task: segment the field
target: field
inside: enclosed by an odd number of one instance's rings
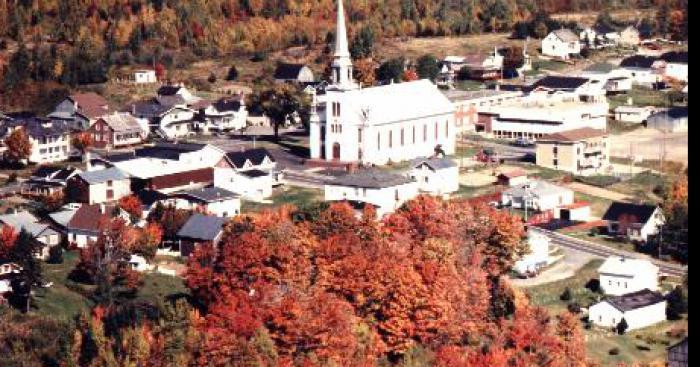
[[[610,157],[616,157],[629,158],[630,155],[643,160],[658,160],[664,155],[663,161],[673,161],[688,165],[688,132],[663,133],[654,129],[640,128],[620,134],[610,134]]]
[[[290,186],[285,186],[274,190],[269,203],[259,203],[248,201],[243,201],[241,208],[242,213],[259,212],[268,209],[273,209],[281,205],[288,204],[299,206],[323,202],[323,194],[322,190],[305,188]]]
[[[667,335],[668,330],[681,329],[687,330],[688,323],[687,318],[676,321],[667,321],[654,326],[631,332],[624,335],[618,335],[606,330],[594,328],[584,330],[588,355],[599,362],[604,366],[613,366],[621,362],[628,363],[634,363],[658,361],[664,360],[666,355],[666,347],[680,340]],[[566,288],[571,289],[572,302],[578,302],[582,307],[586,307],[595,302],[602,296],[585,287],[588,281],[597,277],[597,268],[602,264],[602,260],[593,260],[580,269],[574,276],[563,280],[529,288],[525,290],[534,305],[541,306],[554,313],[565,311],[568,303],[559,298]],[[620,350],[616,356],[609,353],[614,347]]]
[[[84,311],[88,311],[95,303],[89,297],[93,286],[76,283],[68,279],[69,274],[78,262],[79,258],[78,252],[64,252],[64,262],[60,264],[41,264],[46,282],[53,283],[50,287],[36,290],[35,298],[33,305],[38,313],[66,321],[70,321],[78,314]],[[176,296],[188,293],[181,278],[174,277],[161,274],[143,274],[143,286],[132,300],[137,302],[142,301],[154,304],[170,296]]]

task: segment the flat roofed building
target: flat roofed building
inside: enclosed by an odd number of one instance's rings
[[[509,91],[503,90],[488,89],[488,90],[471,91],[453,90],[448,90],[442,91],[445,95],[455,107],[455,126],[459,133],[483,132],[486,127],[479,121],[479,112],[487,111],[490,107],[502,105],[510,101],[517,101],[523,96],[523,92],[518,90]]]
[[[540,166],[573,173],[577,175],[584,175],[603,174],[608,172],[610,167],[609,153],[610,149],[608,135],[605,131],[587,128],[570,130],[543,136],[536,141],[536,164]]]

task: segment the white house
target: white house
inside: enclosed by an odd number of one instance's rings
[[[365,204],[374,206],[379,217],[392,212],[401,207],[405,202],[414,198],[419,194],[418,185],[413,179],[402,175],[371,169],[373,170],[362,170],[332,179],[324,185],[324,191],[325,201],[346,201],[358,207]]]
[[[245,105],[243,96],[241,95],[237,98],[225,99],[221,99],[209,105],[201,111],[201,121],[197,121],[197,129],[204,133],[219,132],[225,132],[233,130],[239,130],[245,128],[248,117],[248,112]]]
[[[665,61],[665,67],[664,76],[680,81],[688,83],[688,52],[677,51],[675,52],[667,52],[661,55],[660,58],[661,60]]]
[[[409,176],[417,182],[419,191],[435,195],[443,195],[455,192],[459,189],[459,167],[452,159],[446,158],[419,158],[412,161]]]
[[[157,81],[155,70],[147,69],[140,70],[135,70],[133,73],[133,82],[136,84],[145,84],[156,83]]]
[[[226,153],[226,158],[231,164],[232,168],[215,168],[214,173],[214,186],[222,188],[231,191],[251,200],[260,201],[272,195],[273,187],[281,184],[281,173],[276,170],[277,163],[272,155],[264,148],[257,148],[240,151],[234,151]]]
[[[129,264],[133,270],[140,272],[150,271],[154,269],[154,265],[150,264],[143,256],[133,254],[130,255]]]
[[[541,233],[530,230],[527,234],[527,240],[529,252],[520,259],[514,263],[513,270],[520,274],[526,274],[535,272],[549,264],[550,240],[547,236]]]
[[[340,0],[338,6],[335,52],[332,67],[332,83],[322,97],[319,110],[312,108],[310,128],[310,144],[311,158],[347,162],[356,162],[382,165],[391,162],[405,161],[434,154],[436,149],[440,149],[446,154],[454,154],[456,130],[454,123],[454,107],[432,82],[427,79],[360,89],[352,79],[352,64],[348,47],[343,6]]]
[[[579,39],[571,30],[562,28],[551,32],[542,40],[541,47],[543,55],[565,59],[569,59],[573,55],[580,55],[581,47]]]
[[[625,71],[609,63],[597,63],[586,68],[578,74],[579,76],[593,80],[602,85],[608,95],[613,94],[617,94],[626,92],[630,90],[632,86],[632,80]]]
[[[649,237],[658,233],[665,220],[661,208],[653,205],[636,204],[617,202],[613,202],[603,216],[603,220],[607,221],[608,233],[626,237],[630,240],[635,241],[647,241]]]
[[[131,194],[130,179],[126,173],[115,167],[105,169],[82,172],[69,179],[67,187],[68,195],[73,201],[91,204],[96,204],[116,201]]]
[[[32,163],[36,163],[41,164],[46,163],[59,162],[68,159],[71,151],[71,139],[70,135],[71,129],[67,121],[53,120],[33,117],[24,119],[13,119],[8,121],[0,127],[0,136],[3,140],[2,145],[4,149],[4,140],[14,131],[18,129],[24,130],[28,136],[31,143],[31,151],[28,161]]]
[[[620,34],[619,44],[625,46],[639,46],[641,39],[640,34],[636,27],[630,25],[621,31]]]
[[[0,297],[12,291],[12,281],[15,276],[20,273],[22,269],[20,266],[8,259],[0,258]]]
[[[614,119],[622,122],[637,123],[642,123],[646,122],[647,118],[654,113],[656,109],[652,106],[632,106],[622,105],[624,106],[619,106],[613,110],[614,115]]]
[[[653,87],[657,83],[661,82],[665,68],[665,62],[654,56],[634,55],[621,60],[620,67],[625,73],[625,75],[632,79],[633,84],[649,87]]]
[[[527,183],[509,188],[502,193],[502,205],[509,205],[514,208],[538,211],[545,211],[552,210],[558,207],[572,204],[574,200],[574,194],[572,190],[552,184],[546,181],[540,180],[532,180]]]
[[[589,313],[588,318],[594,324],[601,327],[610,328],[614,328],[620,323],[623,318],[628,326],[627,330],[634,330],[653,325],[666,320],[666,301],[660,293],[645,289],[636,292],[618,296],[609,297],[600,302],[593,305],[589,308]]]
[[[209,187],[198,189],[186,190],[172,193],[166,203],[173,205],[175,208],[189,210],[200,210],[221,217],[231,217],[240,214],[240,209],[241,203],[240,196],[230,191],[217,187]]]
[[[607,258],[598,270],[599,276],[600,286],[607,295],[621,295],[647,289],[654,291],[658,289],[658,284],[659,268],[648,260],[628,258],[616,256],[612,256]]]
[[[0,215],[0,223],[10,226],[18,233],[23,229],[29,233],[33,238],[44,245],[36,255],[38,258],[46,260],[49,255],[49,249],[54,246],[59,245],[61,240],[61,235],[49,225],[44,223],[40,223],[39,219],[27,211],[14,211],[16,212]]]
[[[118,217],[129,223],[129,215],[124,211],[115,206],[100,204],[77,204],[73,203],[65,206],[60,210],[50,214],[49,217],[62,231],[71,245],[82,248],[98,240],[100,234],[107,224],[112,220]]]

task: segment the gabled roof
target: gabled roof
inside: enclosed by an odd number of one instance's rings
[[[672,51],[664,53],[659,58],[669,63],[684,64],[688,64],[688,52],[686,51]]]
[[[37,139],[43,137],[68,134],[70,133],[71,129],[66,121],[54,120],[44,118],[33,117],[29,118],[14,119],[6,122],[0,127],[0,136],[4,136],[9,133],[9,127],[22,127],[30,137]]]
[[[71,177],[75,173],[80,170],[74,167],[40,166],[31,174],[32,179],[50,180],[54,180],[63,181]]]
[[[125,173],[116,167],[110,167],[112,168],[101,169],[103,170],[88,171],[77,174],[80,178],[89,184],[97,184],[109,181],[115,181],[127,179],[130,177]]]
[[[646,68],[651,68],[658,59],[652,56],[639,55],[635,55],[626,58],[621,61],[620,66],[623,67]]]
[[[337,177],[328,182],[327,184],[332,185],[345,186],[363,188],[386,188],[410,183],[415,181],[413,179],[403,175],[388,172],[375,169],[368,169],[366,170],[360,170],[354,173],[349,174]]]
[[[141,126],[135,118],[131,114],[127,113],[116,113],[104,116],[100,119],[103,121],[111,128],[116,132],[141,132],[142,130]]]
[[[541,88],[556,89],[576,89],[589,82],[588,78],[577,77],[557,76],[547,76],[534,83],[531,87],[531,89]]]
[[[595,129],[588,127],[583,127],[585,128],[574,129],[546,135],[538,139],[538,141],[546,141],[569,142],[575,142],[587,139],[598,137],[607,136],[608,134],[603,130]]]
[[[532,197],[541,198],[548,195],[554,195],[571,191],[570,189],[552,184],[546,181],[540,180],[532,180],[530,182],[512,187],[504,191],[504,194],[510,195],[516,197],[522,197],[526,195],[531,195]]]
[[[557,38],[558,38],[564,42],[578,42],[580,38],[569,29],[565,28],[564,28],[556,30],[552,31]]]
[[[172,194],[172,196],[188,198],[194,200],[203,202],[210,203],[227,200],[234,199],[239,197],[239,195],[225,189],[217,187],[207,187],[199,189],[178,191],[178,192]]]
[[[96,204],[89,205],[87,204],[82,204],[79,209],[75,210],[65,226],[67,229],[92,232],[99,232],[101,226],[109,222],[113,218],[112,214],[117,207],[115,206]]]
[[[647,223],[658,207],[651,205],[635,204],[629,203],[613,202],[604,215],[602,219],[609,221],[619,221],[621,217],[626,216],[631,220],[634,220],[634,223],[641,224]]]
[[[296,80],[298,77],[301,71],[306,65],[302,64],[283,63],[279,63],[276,68],[274,75],[274,79],[287,80]]]
[[[0,222],[1,222],[14,228],[18,232],[23,229],[35,237],[46,235],[51,235],[58,234],[49,225],[40,223],[36,217],[27,211],[16,212],[16,213],[0,215]]]
[[[256,148],[242,151],[233,151],[225,153],[227,157],[231,162],[235,168],[240,169],[244,167],[246,161],[250,161],[251,164],[255,166],[262,164],[266,156],[269,158],[272,163],[276,161],[266,148]]]
[[[665,298],[659,292],[655,292],[648,289],[644,289],[639,291],[619,296],[613,296],[606,298],[604,302],[608,303],[617,309],[622,312],[626,312],[656,304],[660,302],[664,302]]]
[[[251,178],[255,178],[267,176],[269,175],[269,173],[261,170],[255,169],[249,169],[251,170],[247,170],[238,172],[240,174],[246,177]]]
[[[107,101],[104,97],[92,92],[80,93],[71,94],[68,98],[77,104],[79,113],[91,119],[99,117],[110,112],[111,110]]]
[[[140,115],[148,117],[153,117],[160,116],[172,109],[172,106],[168,106],[160,104],[153,100],[148,100],[137,102],[132,104],[131,112],[136,115]]]
[[[182,86],[170,85],[163,85],[157,90],[157,94],[160,96],[170,96],[175,95],[179,92],[181,88],[184,88]]]
[[[202,149],[207,146],[207,144],[193,143],[159,143],[153,146],[140,148],[135,151],[135,157],[146,157],[163,159],[178,160],[181,154],[194,152]]]
[[[173,94],[175,95],[160,95],[156,97],[156,102],[161,105],[164,106],[170,107],[175,106],[185,105],[188,103],[187,102],[184,98],[184,97],[178,94]]]
[[[431,157],[429,158],[419,158],[411,160],[411,167],[417,168],[422,165],[425,165],[431,169],[435,171],[436,170],[454,167],[458,166],[452,159],[446,158],[441,158]]]
[[[596,24],[592,29],[598,34],[604,34],[616,32],[616,30],[612,27],[610,25],[606,24],[602,23],[604,24]]]
[[[177,236],[191,239],[207,241],[211,241],[217,238],[222,231],[227,219],[215,216],[208,216],[196,213],[194,213],[178,232]]]
[[[50,178],[56,173],[60,170],[62,169],[62,167],[42,165],[32,172],[31,177],[42,178]]]
[[[241,102],[239,98],[234,98],[226,99],[222,98],[213,103],[212,105],[216,110],[220,112],[233,111],[239,111],[241,106]]]
[[[598,269],[598,273],[626,276],[632,277],[640,274],[653,273],[658,273],[658,268],[654,264],[647,260],[643,259],[629,258],[617,256],[610,256],[605,261]]]

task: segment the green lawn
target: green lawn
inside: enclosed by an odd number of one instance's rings
[[[655,194],[654,191],[664,187],[670,182],[670,178],[659,174],[648,172],[642,172],[642,173],[635,175],[632,179],[609,186],[608,189],[625,194],[636,199],[653,204],[659,202],[663,199]]]
[[[556,71],[564,69],[567,65],[566,63],[554,60],[549,60],[539,59],[532,62],[532,67],[533,71],[539,71],[543,70]]]
[[[73,251],[64,253],[64,262],[60,264],[42,264],[44,276],[47,282],[53,282],[51,287],[37,290],[33,304],[38,313],[65,321],[70,320],[83,311],[87,311],[95,304],[89,297],[92,286],[76,283],[67,278],[79,260],[79,254]],[[134,300],[148,302],[153,304],[170,296],[176,296],[188,292],[181,278],[155,273],[143,274],[143,285],[139,290]]]
[[[624,335],[618,335],[606,330],[595,328],[584,330],[587,350],[589,357],[601,363],[602,366],[614,366],[621,362],[628,363],[650,362],[664,359],[666,355],[666,347],[681,339],[668,336],[666,332],[676,329],[682,329],[687,330],[688,326],[687,318],[676,321],[667,321],[654,326],[631,332]],[[587,307],[604,296],[585,288],[586,283],[592,279],[597,278],[597,268],[602,264],[602,260],[593,260],[587,264],[572,277],[563,280],[529,288],[525,290],[530,296],[531,302],[535,305],[544,307],[554,314],[566,310],[568,302],[577,302],[583,307]],[[572,301],[565,302],[560,300],[560,296],[567,287],[572,291]],[[614,348],[619,349],[619,354],[610,356],[609,351]]]
[[[666,107],[668,104],[668,98],[665,92],[639,86],[633,86],[629,93],[611,96],[608,99],[610,105],[610,109],[612,110],[619,106],[627,104],[628,98],[632,98],[633,104],[637,106],[648,106],[646,105],[661,107]]]
[[[482,186],[473,186],[459,185],[459,190],[454,193],[454,197],[464,198],[468,198],[490,194],[494,192],[494,186],[490,185]]]
[[[248,201],[243,201],[241,207],[241,212],[243,213],[258,212],[267,209],[272,209],[283,204],[290,204],[300,206],[303,204],[310,204],[323,201],[323,191],[318,189],[313,189],[289,186],[285,186],[275,189],[270,199],[272,203],[259,203]]]
[[[483,89],[485,85],[482,82],[474,80],[459,80],[454,83],[456,89],[468,91],[475,91]]]

